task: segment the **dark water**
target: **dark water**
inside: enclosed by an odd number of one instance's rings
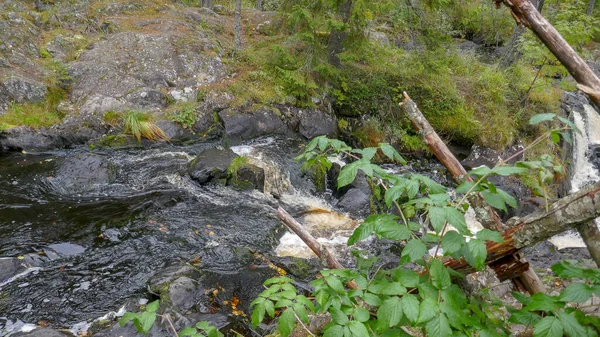
[[[242,247],[269,254],[283,231],[273,212],[279,203],[271,194],[254,191],[239,191],[223,186],[199,186],[185,176],[185,169],[193,156],[212,143],[187,147],[166,147],[144,150],[95,151],[109,167],[109,180],[83,186],[60,174],[73,158],[86,154],[89,150],[84,148],[43,154],[0,153],[0,257],[25,257],[22,261],[41,268],[0,287],[0,317],[32,323],[47,321],[56,326],[71,326],[76,323],[99,317],[111,310],[116,311],[126,300],[144,297],[147,280],[164,265],[175,260],[188,261],[201,261],[200,267],[207,270],[224,271],[241,267],[222,261],[222,247]],[[282,168],[295,167],[292,159],[300,150],[300,144],[285,140],[270,141],[249,146],[248,150],[264,150],[261,156],[280,164]],[[292,176],[292,181],[301,182],[300,178]]]

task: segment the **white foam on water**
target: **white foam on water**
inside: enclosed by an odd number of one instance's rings
[[[0,289],[1,291],[2,287],[15,281],[33,272],[37,272],[43,269],[39,267],[31,267],[20,273],[13,276],[1,283],[0,284]]]
[[[574,124],[582,133],[572,132],[574,134],[573,145],[573,173],[571,179],[571,193],[577,192],[582,188],[589,184],[600,180],[600,174],[587,157],[590,145],[600,145],[600,116],[591,105],[584,105],[584,113],[583,115],[576,111],[572,111]],[[582,248],[586,246],[578,232],[574,230],[570,230],[566,232],[552,237],[549,241],[559,249],[568,248]],[[600,219],[594,221],[600,230]]]

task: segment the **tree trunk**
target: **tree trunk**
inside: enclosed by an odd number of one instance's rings
[[[235,18],[234,31],[234,49],[236,53],[241,49],[241,19],[242,5],[241,0],[236,0]]]
[[[213,6],[213,0],[202,0],[201,3],[201,7],[212,8]]]
[[[586,13],[588,16],[592,16],[595,6],[595,4],[596,0],[589,0]]]
[[[600,216],[600,181],[552,204],[547,212],[538,212],[522,218],[511,218],[506,224],[513,227],[503,233],[504,243],[488,242],[487,247],[488,256],[486,262],[493,270],[498,268],[505,270],[502,265],[502,260],[524,248],[545,240],[568,229],[583,225]],[[463,273],[473,272],[473,268],[462,259],[458,260],[453,259],[444,264]]]
[[[465,180],[469,181],[473,181],[464,168],[439,137],[433,128],[409,96],[404,92],[404,100],[400,105],[421,137],[438,159],[448,170],[456,181],[460,183]],[[539,292],[545,292],[545,288],[539,278],[534,271],[529,268],[526,260],[517,255],[507,258],[511,260],[504,263],[516,266],[510,269],[514,271],[517,265],[520,266],[520,273],[514,273],[514,275],[506,275],[507,278],[512,278],[514,284],[517,289],[524,290],[532,294]],[[476,214],[477,219],[481,222],[482,226],[488,229],[502,231],[504,227],[499,216],[490,205],[486,203],[482,196],[478,194],[474,194],[468,199]],[[503,276],[499,274],[499,278],[504,280]]]
[[[520,38],[525,32],[527,28],[517,25],[514,29],[512,36],[505,48],[505,51],[500,61],[500,66],[503,68],[507,68],[519,59],[522,55],[518,47],[519,42]],[[536,4],[537,9],[541,14],[545,0],[538,0]]]
[[[258,11],[262,11],[262,0],[257,0],[257,9]]]
[[[536,9],[534,5],[528,0],[496,0],[497,3],[503,2],[506,6],[510,8],[517,23],[531,29],[534,33],[548,48],[565,67],[578,83],[590,88],[597,95],[590,95],[590,97],[597,107],[600,107],[600,80],[586,63],[573,49],[564,39],[560,34]]]
[[[596,220],[592,220],[583,224],[578,227],[578,230],[592,258],[596,263],[597,266],[600,267],[600,234]]]
[[[329,63],[337,68],[341,68],[341,62],[338,56],[343,50],[343,44],[347,36],[347,32],[344,30],[340,30],[332,29],[330,35],[328,45],[328,59]],[[350,17],[352,6],[352,0],[345,0],[338,5],[337,12],[338,17],[345,23],[347,23]]]

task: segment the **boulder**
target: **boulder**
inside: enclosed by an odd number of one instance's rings
[[[48,92],[46,85],[34,80],[19,76],[13,75],[3,79],[0,83],[0,87],[4,88],[0,89],[0,93],[9,96],[4,98],[0,98],[0,100],[8,99],[19,103],[39,103],[44,101]]]
[[[239,188],[247,189],[256,189],[260,191],[264,191],[265,179],[265,174],[263,169],[255,165],[243,162],[239,166],[235,167],[230,166],[229,171],[230,175],[226,184],[232,186]]]
[[[470,170],[484,165],[490,168],[492,168],[500,161],[511,157],[525,147],[520,142],[508,148],[502,152],[496,150],[475,145],[471,148],[471,152],[468,157],[461,161],[461,163],[466,170]],[[524,156],[522,154],[512,159],[509,163],[515,163],[516,161],[523,160]]]
[[[191,130],[187,129],[176,123],[171,121],[165,120],[160,120],[154,124],[159,127],[166,135],[170,142],[185,142],[197,138]]]
[[[238,157],[231,149],[222,149],[212,148],[204,151],[197,156],[190,164],[188,171],[189,174],[192,179],[201,184],[220,179],[227,179],[228,175],[228,169],[234,159]]]
[[[244,111],[234,108],[230,108],[219,112],[219,116],[223,123],[226,134],[229,138],[234,143],[266,135],[275,134],[290,134],[291,132],[276,113],[276,110],[265,107],[250,111]]]
[[[148,280],[148,290],[155,295],[159,295],[164,292],[168,291],[170,284],[181,277],[185,277],[195,279],[199,278],[201,274],[198,270],[191,266],[177,262],[175,262],[162,268]]]
[[[325,135],[323,136],[333,137],[337,134],[338,128],[336,119],[330,115],[320,110],[314,109],[302,109],[297,112],[297,116],[299,117],[299,133],[307,139],[311,139],[315,137]]]
[[[370,212],[370,201],[369,194],[367,194],[359,188],[350,188],[342,197],[337,204],[340,209],[353,215],[357,217],[363,217],[367,216]]]
[[[22,151],[23,150],[31,151],[34,150],[44,150],[49,149],[58,145],[56,139],[43,130],[35,130],[25,126],[20,126],[0,132],[0,146],[5,149]]]
[[[177,309],[181,312],[186,312],[201,302],[208,302],[208,298],[205,294],[205,289],[198,283],[200,282],[184,276],[178,278],[170,284],[167,292],[160,295],[163,303],[168,303],[173,307]],[[205,300],[201,301],[204,296]]]

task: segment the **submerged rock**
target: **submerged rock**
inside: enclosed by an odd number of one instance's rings
[[[49,328],[40,328],[27,333],[20,333],[13,336],[18,337],[60,337],[73,336],[70,334],[62,333],[62,332]]]
[[[88,191],[98,186],[110,183],[114,178],[115,172],[104,156],[88,153],[83,153],[68,158],[62,162],[56,172],[55,176],[49,179],[53,186],[60,193],[72,194],[73,192]]]
[[[23,272],[26,268],[21,261],[15,258],[0,258],[0,284],[21,272]]]

